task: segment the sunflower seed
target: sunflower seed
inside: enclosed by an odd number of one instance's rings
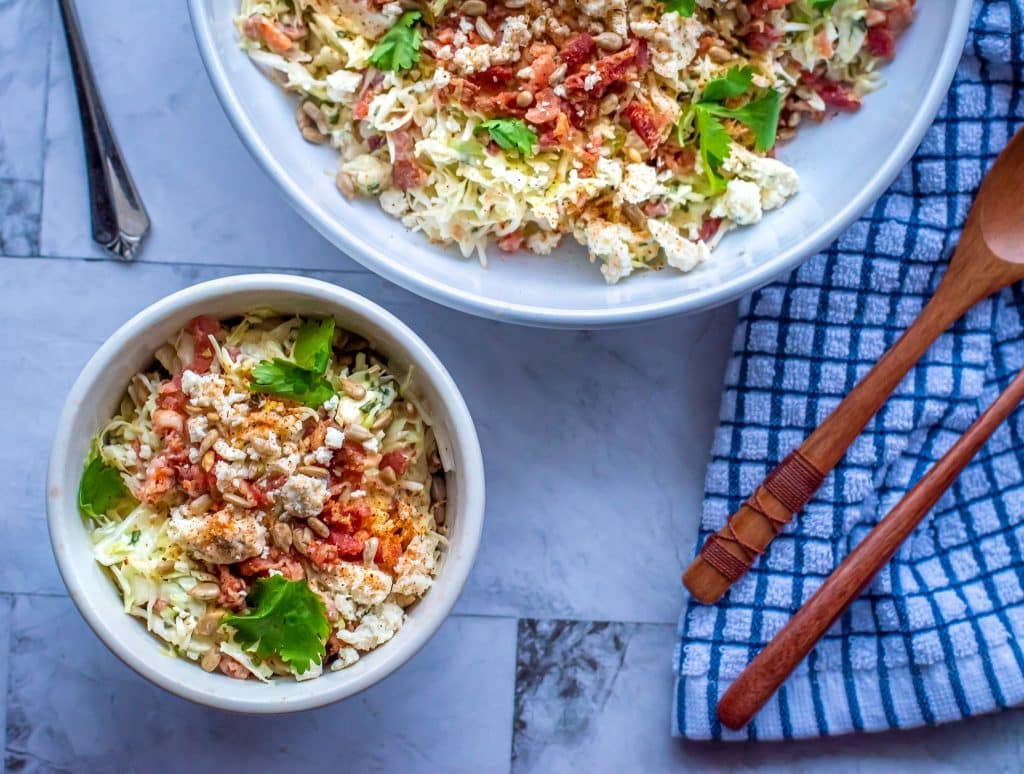
[[[203,582],[195,585],[188,591],[189,595],[196,599],[204,601],[211,601],[217,599],[221,593],[218,584],[211,582]]]
[[[286,523],[280,522],[276,522],[272,528],[272,536],[274,544],[283,551],[287,551],[291,548],[293,535],[291,528]]]
[[[195,628],[195,632],[202,636],[211,636],[216,632],[220,625],[221,618],[223,617],[223,612],[219,611],[204,614],[199,620]]]
[[[362,400],[366,395],[366,388],[348,379],[341,379],[341,386],[343,390],[348,396],[354,400]]]
[[[218,648],[210,648],[203,656],[200,662],[201,668],[207,672],[213,672],[219,666],[221,659],[221,655]]]
[[[385,409],[371,425],[371,430],[376,431],[382,430],[384,428],[392,421],[393,413],[391,409]]]
[[[369,430],[358,424],[350,424],[345,429],[345,435],[348,439],[359,442],[363,442],[373,437]]]

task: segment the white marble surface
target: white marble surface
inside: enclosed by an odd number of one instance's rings
[[[427,303],[368,274],[317,236],[283,201],[236,140],[204,77],[182,3],[80,2],[80,13],[112,119],[153,218],[155,230],[140,262],[132,267],[101,259],[89,236],[81,144],[66,56],[52,0],[0,0],[0,296],[0,361],[8,367],[0,383],[1,463],[5,507],[0,513],[0,685],[6,685],[0,723],[6,734],[6,766],[13,771],[254,771],[331,766],[345,770],[446,771],[796,770],[887,771],[1022,770],[1024,722],[1016,711],[943,729],[782,745],[685,745],[669,738],[673,625],[683,600],[677,576],[693,551],[702,478],[734,316],[732,309],[620,331],[580,333],[519,329],[471,318]],[[477,421],[487,466],[489,506],[481,554],[455,614],[426,649],[385,683],[341,705],[284,719],[251,719],[213,712],[179,701],[142,681],[108,653],[82,622],[65,594],[48,546],[43,513],[44,466],[57,412],[77,371],[108,334],[136,310],[175,289],[216,275],[266,269],[304,270],[359,291],[397,313],[424,336],[452,370]]]

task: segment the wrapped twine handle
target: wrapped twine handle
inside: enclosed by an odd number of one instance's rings
[[[757,489],[740,510],[730,518],[724,528],[707,539],[700,554],[705,561],[731,583],[740,579],[764,551],[768,542],[782,531],[794,514],[802,510],[824,480],[825,473],[797,449],[768,475],[763,485]],[[765,541],[766,529],[770,530]]]
[[[810,499],[862,430],[936,338],[978,301],[1024,278],[1024,242],[1019,193],[1024,189],[1024,130],[1013,138],[985,180],[963,230],[959,244],[938,289],[909,328],[815,430],[770,475],[720,531],[710,537],[683,576],[683,583],[697,600],[707,603],[716,602],[752,565],[772,541]]]

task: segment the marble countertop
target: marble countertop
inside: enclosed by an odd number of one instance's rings
[[[80,2],[83,27],[112,120],[155,225],[140,262],[129,266],[105,259],[90,240],[82,148],[68,62],[53,0],[0,0],[0,324],[0,361],[8,365],[0,387],[0,415],[7,432],[0,446],[5,498],[0,563],[0,725],[6,734],[6,765],[11,771],[247,771],[335,764],[346,770],[457,771],[687,770],[864,771],[1022,770],[1023,716],[1010,712],[940,729],[779,745],[685,744],[669,737],[674,627],[684,597],[678,577],[693,550],[702,481],[736,309],[616,331],[577,333],[517,328],[471,318],[419,299],[373,276],[331,247],[293,213],[233,135],[202,70],[183,3]],[[217,275],[273,269],[311,274],[361,292],[403,318],[433,346],[460,385],[478,424],[488,475],[488,513],[479,558],[454,614],[424,651],[381,685],[334,707],[277,719],[239,717],[191,705],[149,685],[114,658],[84,624],[67,597],[51,555],[44,520],[44,467],[57,412],[75,375],[105,337],[137,310],[173,290]]]

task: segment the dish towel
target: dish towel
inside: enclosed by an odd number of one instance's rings
[[[812,501],[724,599],[711,607],[690,600],[679,620],[673,732],[694,739],[783,739],[938,724],[1024,702],[1024,411],[1019,411],[997,433],[880,575],[746,729],[735,733],[718,724],[714,707],[727,686],[868,531],[932,465],[1024,365],[1024,289],[1018,286],[982,303],[936,343],[869,426]],[[936,287],[983,174],[1024,119],[1024,0],[992,0],[975,4],[971,33],[950,94],[915,157],[880,201],[838,241],[787,278],[744,299],[726,374],[720,425],[714,439],[698,545],[719,528],[777,462],[806,437],[910,323]]]

